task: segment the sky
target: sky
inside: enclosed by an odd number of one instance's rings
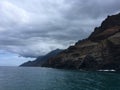
[[[64,49],[71,45],[72,45],[79,40],[83,39],[89,36],[90,33],[93,32],[94,28],[100,26],[101,22],[109,15],[111,15],[116,14],[120,12],[120,0],[67,0],[0,0],[0,66],[17,66],[28,60],[33,60],[37,57],[41,55],[43,55],[49,52],[58,48],[60,49]]]

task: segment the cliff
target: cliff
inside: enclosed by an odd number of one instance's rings
[[[118,15],[109,16],[103,21],[100,27],[96,27],[93,33],[86,39],[78,41],[74,46],[71,46],[67,49],[63,51],[54,57],[50,58],[47,62],[42,65],[45,67],[60,68],[71,69],[75,69],[92,70],[110,69],[120,70],[120,14],[116,14]]]
[[[43,64],[47,62],[48,59],[53,57],[54,56],[55,56],[61,52],[63,50],[58,49],[54,50],[43,56],[39,56],[36,60],[32,61],[30,61],[26,62],[19,66],[26,67],[39,67],[43,65]]]

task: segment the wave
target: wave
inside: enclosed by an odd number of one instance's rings
[[[110,72],[115,72],[117,70],[111,69],[106,69],[104,70],[97,70],[99,71]]]

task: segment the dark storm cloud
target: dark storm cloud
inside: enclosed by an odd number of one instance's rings
[[[107,15],[109,15],[117,13],[120,11],[120,1],[118,0],[103,0],[105,1],[99,0],[22,0],[1,0],[0,3],[0,50],[4,50],[10,52],[18,54],[25,57],[36,57],[42,54],[44,54],[54,49],[59,48],[65,48],[77,41],[86,37],[92,32],[94,27],[100,25],[101,21],[107,17]]]

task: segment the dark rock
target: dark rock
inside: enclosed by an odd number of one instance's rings
[[[96,69],[98,64],[94,57],[90,55],[88,55],[83,59],[83,63],[82,61],[80,68],[83,69],[88,69],[89,68],[95,70]]]

